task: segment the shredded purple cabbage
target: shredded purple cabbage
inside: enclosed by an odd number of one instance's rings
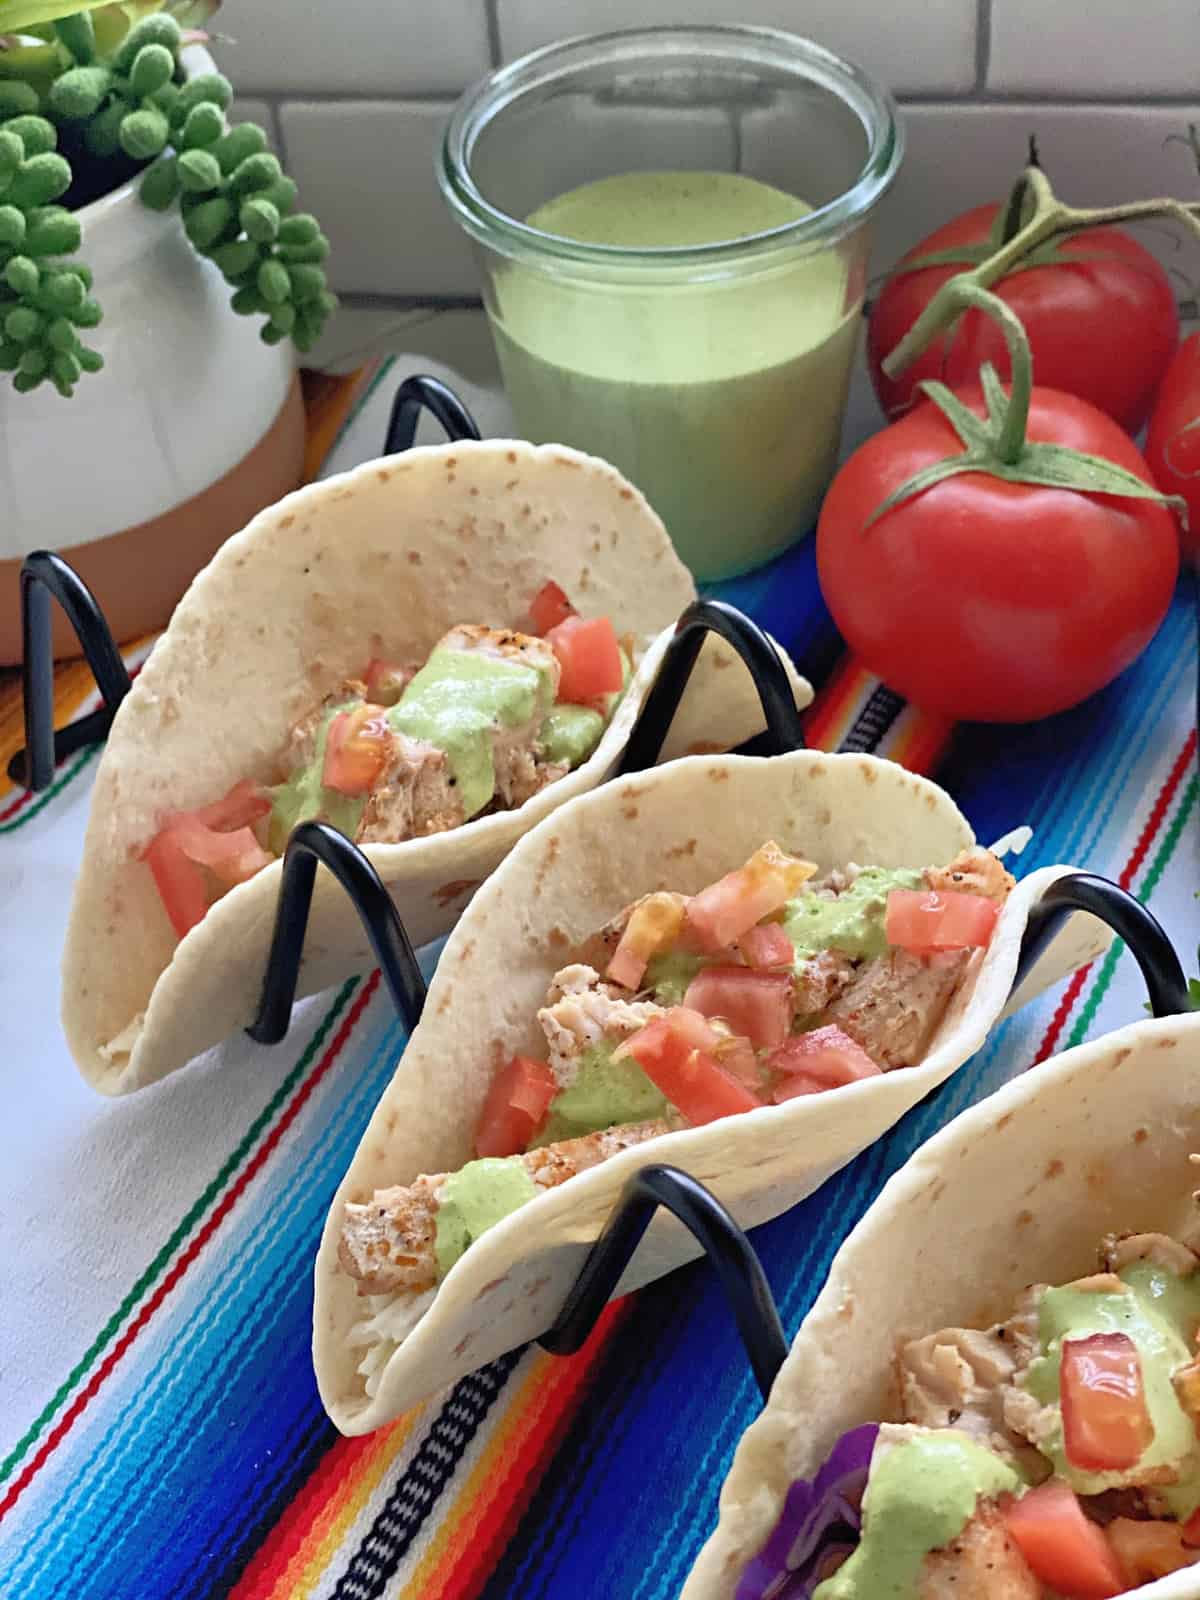
[[[796,1480],[789,1489],[779,1521],[762,1550],[745,1568],[734,1600],[811,1600],[815,1589],[855,1547],[855,1537],[861,1528],[861,1503],[880,1426],[872,1423],[853,1429],[842,1436],[812,1480]]]

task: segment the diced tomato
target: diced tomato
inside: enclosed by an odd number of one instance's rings
[[[262,847],[248,826],[221,833],[202,823],[194,813],[178,813],[171,817],[163,831],[169,834],[187,858],[199,865],[208,867],[225,887],[232,887],[252,876],[274,858]]]
[[[371,659],[364,672],[364,681],[368,699],[374,704],[381,706],[391,706],[399,700],[413,674],[402,666],[377,657]]]
[[[247,880],[274,858],[260,844],[247,824],[271,811],[271,800],[252,780],[242,780],[220,800],[194,810],[169,814],[142,856],[150,868],[169,919],[180,938],[205,917],[209,902],[208,884],[203,869],[207,868],[225,889]]]
[[[514,1055],[493,1080],[478,1123],[475,1138],[475,1150],[478,1157],[504,1157],[524,1151],[533,1135],[541,1125],[558,1090],[558,1085],[548,1064],[522,1055]]]
[[[323,785],[347,796],[367,795],[379,779],[387,763],[392,746],[392,737],[381,707],[365,703],[337,713],[332,719],[327,730],[322,778]]]
[[[536,594],[530,606],[530,615],[535,634],[544,636],[565,620],[577,614],[563,589],[554,580],[548,580]]]
[[[718,1063],[710,1049],[696,1045],[697,1038],[715,1039],[705,1018],[685,1007],[675,1007],[655,1019],[625,1042],[624,1052],[636,1060],[648,1077],[692,1125],[700,1125],[731,1115],[754,1109],[763,1103],[758,1096]]]
[[[756,1048],[771,1048],[786,1039],[791,1025],[792,980],[790,974],[760,972],[744,967],[715,965],[701,969],[690,983],[684,997],[684,1006],[709,1017],[723,1017],[735,1034],[747,1037]]]
[[[1118,1516],[1106,1526],[1105,1533],[1118,1561],[1126,1586],[1134,1588],[1200,1561],[1200,1551],[1188,1547],[1184,1537],[1185,1530],[1175,1523],[1160,1521],[1143,1521]]]
[[[611,622],[608,618],[586,618],[571,616],[550,629],[545,636],[553,648],[561,668],[558,701],[573,704],[583,704],[621,689],[623,681],[623,665],[620,647]]]
[[[747,862],[691,898],[687,911],[687,924],[704,950],[719,951],[731,946],[764,918],[777,911],[816,870],[815,865],[787,855],[772,841],[767,841]]]
[[[887,899],[885,931],[888,943],[918,955],[967,948],[984,947],[989,943],[1000,909],[998,902],[985,896],[952,891],[916,890],[891,890]]]
[[[1182,1537],[1185,1544],[1194,1547],[1200,1547],[1200,1509],[1197,1509],[1182,1526]]]
[[[628,989],[637,990],[641,984],[649,959],[677,939],[683,921],[684,903],[680,897],[663,892],[648,895],[632,911],[617,947],[606,969],[606,977]]]
[[[1124,1592],[1125,1585],[1117,1560],[1101,1529],[1087,1519],[1072,1488],[1061,1479],[1052,1479],[1002,1506],[1008,1531],[1037,1579],[1068,1600],[1107,1600]]]
[[[151,870],[155,884],[167,915],[177,935],[181,939],[202,920],[209,908],[205,882],[201,869],[184,854],[176,837],[165,828],[156,835],[144,853],[144,858]]]
[[[186,813],[206,826],[219,831],[225,831],[243,827],[270,813],[272,803],[268,794],[252,780],[245,779],[233,786],[221,800]]]
[[[782,1076],[772,1095],[773,1102],[779,1103],[802,1094],[819,1092],[880,1074],[881,1070],[861,1046],[835,1025],[829,1025],[788,1038],[773,1050],[767,1058],[768,1071]]]
[[[1072,1466],[1087,1472],[1118,1471],[1134,1466],[1155,1437],[1145,1398],[1138,1350],[1127,1334],[1115,1332],[1062,1341],[1060,1372],[1060,1392],[1065,1454]]]
[[[738,948],[749,966],[762,970],[792,969],[795,959],[795,947],[780,924],[767,922],[752,927],[741,936],[738,942]]]

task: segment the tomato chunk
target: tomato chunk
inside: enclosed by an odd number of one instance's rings
[[[636,990],[640,987],[649,959],[677,939],[683,922],[684,904],[682,897],[664,892],[649,894],[633,909],[617,947],[606,969],[606,976],[627,989]]]
[[[748,1038],[756,1048],[771,1048],[786,1039],[791,1025],[791,974],[762,972],[739,966],[710,966],[701,970],[690,983],[684,997],[684,1006],[709,1017],[720,1017],[726,1021],[734,1033]]]
[[[1123,1593],[1125,1586],[1117,1560],[1101,1529],[1087,1519],[1072,1488],[1062,1480],[1052,1479],[1004,1505],[1005,1525],[1037,1579],[1069,1600],[1108,1600]]]
[[[143,853],[172,926],[180,938],[205,917],[209,902],[208,884],[203,869],[208,869],[224,889],[248,879],[274,858],[260,844],[247,824],[271,811],[271,800],[252,780],[242,780],[220,800],[190,811],[170,813]]]
[[[782,1076],[772,1095],[773,1102],[780,1103],[803,1094],[814,1093],[881,1074],[881,1070],[861,1046],[835,1025],[829,1025],[788,1038],[773,1050],[767,1058],[768,1070]]]
[[[685,1007],[673,1007],[626,1041],[621,1052],[632,1056],[654,1084],[691,1124],[700,1125],[761,1106],[760,1097],[719,1064],[712,1051],[718,1037],[700,1014]]]
[[[997,902],[985,896],[953,891],[915,890],[893,890],[888,894],[885,926],[888,943],[918,954],[987,946],[1000,910]]]
[[[746,931],[738,940],[738,948],[749,966],[756,969],[767,970],[791,969],[795,960],[795,948],[781,925],[767,922],[757,925]]]
[[[1060,1371],[1060,1396],[1066,1457],[1073,1466],[1084,1471],[1113,1471],[1134,1467],[1155,1436],[1145,1399],[1139,1353],[1127,1334],[1113,1332],[1062,1341]]]
[[[514,1055],[493,1080],[476,1129],[475,1150],[478,1157],[503,1157],[523,1152],[544,1120],[550,1105],[558,1091],[558,1085],[548,1064],[522,1055]]]
[[[530,606],[530,614],[535,634],[547,635],[550,630],[577,613],[562,588],[552,580],[548,580],[536,594]]]
[[[1132,1589],[1200,1561],[1200,1550],[1188,1547],[1184,1537],[1185,1530],[1177,1524],[1163,1521],[1142,1521],[1118,1516],[1106,1526],[1105,1533],[1119,1563],[1125,1584]]]
[[[144,854],[166,913],[176,934],[181,939],[203,919],[209,907],[204,877],[201,869],[184,854],[176,837],[165,828],[154,837]]]
[[[377,706],[389,706],[397,703],[414,673],[395,663],[377,657],[371,659],[363,673],[368,700]]]
[[[768,841],[755,852],[743,866],[729,873],[690,899],[686,921],[704,950],[716,952],[731,946],[764,918],[777,911],[816,870],[815,864],[789,856],[773,841]]]
[[[561,669],[558,697],[559,701],[572,704],[581,704],[620,690],[623,683],[623,665],[620,647],[611,622],[608,618],[586,618],[571,616],[549,630],[545,636],[553,648]]]
[[[187,813],[209,828],[224,831],[243,827],[270,813],[272,803],[269,796],[254,780],[246,779],[234,785],[222,799]]]
[[[323,785],[347,796],[360,796],[369,793],[384,772],[392,747],[392,737],[381,707],[366,703],[337,713],[332,719],[327,730],[322,777]]]

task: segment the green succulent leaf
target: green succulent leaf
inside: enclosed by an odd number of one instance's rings
[[[0,24],[4,32],[12,34],[26,32],[33,28],[55,23],[75,13],[94,11],[107,4],[109,0],[9,0],[0,11]]]

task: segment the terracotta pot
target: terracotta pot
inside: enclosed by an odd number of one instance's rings
[[[259,319],[237,316],[229,306],[230,290],[213,264],[194,254],[176,212],[160,214],[143,207],[131,183],[82,209],[83,243],[80,256],[92,269],[105,320],[85,338],[104,355],[105,369],[81,380],[72,399],[64,399],[48,385],[24,396],[0,381],[0,665],[20,661],[18,574],[22,556],[39,547],[57,550],[81,571],[104,608],[120,641],[164,625],[191,578],[230,534],[300,481],[305,423],[290,345],[266,346],[258,336]],[[55,654],[78,654],[74,637],[55,607]],[[196,48],[188,52],[192,72],[212,70],[211,57]]]

